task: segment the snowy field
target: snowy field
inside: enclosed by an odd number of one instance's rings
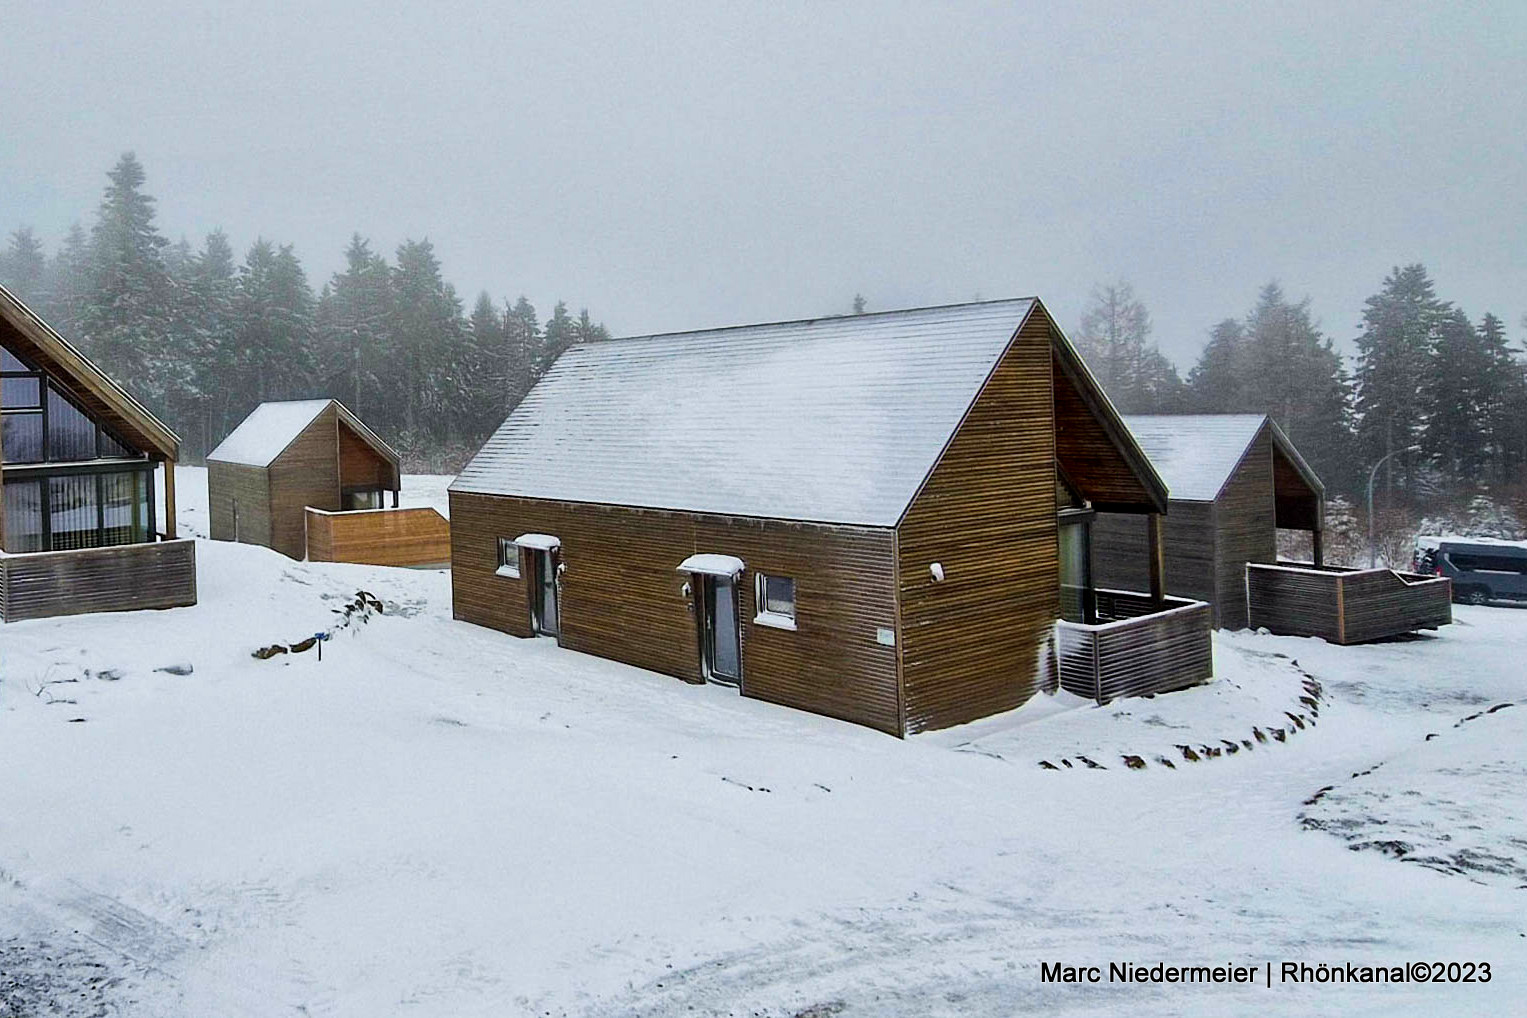
[[[1242,633],[1216,637],[1216,681],[1197,690],[1103,707],[1047,696],[1011,715],[906,741],[452,621],[446,572],[295,563],[262,549],[202,541],[198,548],[201,604],[191,609],[9,624],[0,637],[0,1012],[166,1016],[863,1015],[1520,1014],[1527,938],[1527,610],[1466,606],[1441,634],[1359,648]],[[1039,963],[1262,964],[1268,960],[1397,965],[1419,960],[1492,962],[1492,982],[1465,986],[1059,986],[1040,983]],[[385,607],[336,631],[322,651],[254,659],[252,650],[335,627],[360,589]],[[204,473],[184,468],[178,484],[185,530],[206,534]],[[405,502],[444,505],[444,478],[408,478]]]

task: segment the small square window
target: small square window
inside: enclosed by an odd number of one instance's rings
[[[343,497],[343,507],[345,511],[372,510],[385,508],[381,489],[351,489],[345,491]]]
[[[754,623],[779,628],[794,629],[796,617],[794,578],[760,573],[756,575],[756,597],[757,613]]]
[[[520,578],[520,548],[512,539],[498,538],[498,566],[496,570],[497,575],[515,578]]]

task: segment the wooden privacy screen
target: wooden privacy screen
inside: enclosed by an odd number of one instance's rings
[[[386,509],[333,512],[306,507],[306,545],[308,560],[394,566],[445,566],[450,564],[450,522],[433,508]]]
[[[1134,593],[1098,590],[1098,614],[1104,621],[1092,626],[1059,620],[1055,625],[1056,652],[1060,683],[1067,691],[1105,703],[1120,697],[1146,695],[1186,688],[1212,678],[1212,611],[1205,602],[1166,597],[1159,603]]]
[[[1451,622],[1451,581],[1387,569],[1347,570],[1331,567],[1282,563],[1275,565],[1249,563],[1246,568],[1250,626],[1283,635],[1314,636],[1343,645],[1390,637],[1421,629],[1433,629]]]
[[[0,555],[0,618],[7,622],[95,612],[171,608],[197,603],[195,542],[187,539],[169,541],[61,551]]]

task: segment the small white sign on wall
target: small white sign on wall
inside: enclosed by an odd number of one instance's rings
[[[878,644],[889,646],[895,646],[895,634],[893,629],[884,627],[878,627],[876,631],[876,640]]]

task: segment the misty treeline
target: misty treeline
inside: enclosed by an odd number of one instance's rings
[[[89,231],[76,224],[51,256],[31,228],[18,228],[0,255],[0,280],[182,435],[185,457],[195,460],[207,452],[262,400],[338,397],[396,446],[415,467],[454,469],[497,426],[545,369],[569,344],[608,335],[584,310],[575,317],[561,301],[543,323],[527,298],[501,304],[482,293],[468,312],[443,272],[429,240],[404,240],[391,262],[357,234],[344,250],[345,266],[315,292],[293,247],[258,239],[239,257],[221,230],[208,234],[200,248],[167,242],[155,226],[155,200],[144,191],[145,170],[130,152],[116,163]]]
[[[1186,381],[1150,340],[1151,322],[1147,307],[1126,281],[1096,287],[1075,335],[1078,348],[1115,403],[1126,413],[1266,413],[1280,425],[1325,483],[1330,494],[1363,495],[1371,468],[1387,455],[1394,454],[1377,477],[1391,504],[1397,499],[1419,504],[1438,499],[1467,500],[1488,492],[1513,502],[1527,495],[1527,375],[1521,351],[1511,349],[1502,320],[1488,312],[1474,322],[1460,307],[1439,298],[1424,266],[1417,264],[1394,268],[1363,306],[1352,367],[1313,320],[1308,300],[1291,300],[1276,282],[1265,285],[1248,313],[1216,323]]]

